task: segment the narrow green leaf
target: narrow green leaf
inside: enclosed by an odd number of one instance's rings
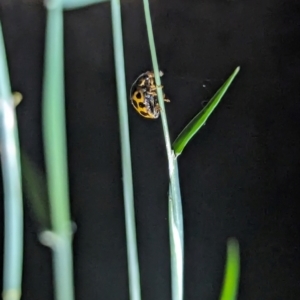
[[[220,296],[220,300],[236,300],[238,292],[239,279],[240,271],[240,263],[239,246],[238,241],[234,238],[232,238],[228,240],[227,247],[227,256],[226,267],[224,276],[224,280],[222,290],[222,292]]]
[[[183,150],[190,140],[205,123],[211,114],[219,103],[241,68],[238,66],[232,74],[219,89],[216,93],[208,103],[205,108],[200,111],[190,122],[177,137],[172,146],[174,151],[177,156],[181,154]]]
[[[24,151],[20,151],[21,162],[22,170],[22,175],[24,190],[30,204],[34,217],[41,227],[41,230],[50,230],[51,226],[50,221],[49,202],[46,181],[42,173],[33,162],[32,162]]]

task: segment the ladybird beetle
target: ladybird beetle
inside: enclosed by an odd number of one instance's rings
[[[142,116],[146,118],[153,119],[158,119],[161,109],[159,105],[157,93],[157,88],[163,88],[163,86],[156,86],[155,82],[154,73],[149,71],[143,73],[136,79],[131,88],[130,92],[130,96],[131,102],[136,111]],[[164,93],[164,101],[169,102],[171,100],[166,99]],[[160,71],[160,76],[164,75]]]

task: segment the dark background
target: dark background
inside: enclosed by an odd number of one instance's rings
[[[221,288],[225,258],[227,237],[234,236],[239,240],[241,249],[241,278],[239,299],[271,300],[300,299],[299,195],[300,106],[299,102],[300,48],[300,34],[299,1],[265,0],[204,0],[200,1],[152,0],[151,9],[158,59],[165,75],[162,79],[166,93],[172,102],[166,106],[172,141],[190,119],[201,109],[203,101],[208,100],[236,66],[241,65],[241,71],[221,103],[202,130],[194,137],[179,160],[185,227],[185,299],[217,299]],[[104,3],[65,13],[65,54],[67,122],[72,216],[78,227],[74,239],[74,259],[76,299],[128,299],[128,286],[120,157],[120,149],[112,39],[110,3]],[[144,119],[137,114],[128,102],[132,151],[134,190],[142,292],[143,299],[170,299],[170,288],[167,195],[168,186],[167,165],[161,122]],[[21,145],[33,161],[43,168],[43,154],[41,128],[41,101],[45,21],[46,14],[43,6],[35,0],[13,1],[0,1],[0,13],[6,44],[13,90],[21,91],[25,97],[17,110],[18,115]],[[30,213],[30,204],[25,204],[25,250],[23,299],[53,299],[51,252],[37,241],[38,226]],[[138,75],[151,68],[142,1],[122,1],[122,10],[127,90]]]

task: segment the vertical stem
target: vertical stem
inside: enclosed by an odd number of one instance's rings
[[[137,250],[136,233],[135,218],[133,192],[132,170],[131,163],[131,156],[129,132],[127,106],[127,100],[125,76],[125,68],[123,50],[122,25],[121,18],[121,9],[119,0],[111,0],[112,23],[113,31],[114,52],[115,60],[115,67],[117,86],[120,133],[122,160],[123,190],[124,200],[126,229],[127,247],[129,286],[130,300],[141,300],[140,280],[138,256]]]
[[[22,268],[23,258],[23,205],[21,179],[20,157],[18,135],[17,123],[10,85],[8,68],[6,58],[4,40],[2,32],[2,27],[0,22],[0,126],[1,148],[1,159],[4,187],[4,215],[5,219],[4,246],[4,266],[3,275],[4,279],[3,286],[3,299],[16,300],[20,299],[21,295]]]
[[[183,300],[183,295],[184,259],[184,243],[183,220],[182,203],[180,197],[173,197],[171,186],[170,185],[169,192],[169,226],[170,242],[171,264],[171,271],[172,293],[172,300]],[[180,196],[180,188],[178,168],[178,164],[177,159],[174,159],[174,175],[173,177],[174,183],[177,189],[177,192]]]
[[[184,247],[182,213],[182,204],[179,181],[177,162],[173,151],[171,147],[169,132],[163,97],[162,89],[158,88],[158,97],[159,103],[162,109],[161,114],[162,124],[165,140],[168,162],[170,183],[169,188],[169,226],[171,261],[171,273],[172,295],[173,300],[183,300],[183,277],[184,255]],[[151,55],[153,68],[155,76],[156,85],[160,87],[161,83],[159,73],[159,69],[156,52],[149,4],[149,0],[143,0],[144,4],[145,17]]]
[[[157,86],[161,85],[160,75],[159,74],[160,72],[156,53],[155,44],[152,26],[150,10],[149,4],[148,0],[143,0],[144,4],[145,17],[149,43],[150,50],[152,61],[153,68],[155,76],[155,81]],[[169,170],[170,175],[172,175],[174,170],[174,166],[173,155],[171,147],[168,125],[163,97],[162,89],[158,88],[158,97],[159,103],[162,109],[161,116],[162,123],[163,127],[163,132],[164,134],[167,153],[168,156]]]
[[[56,299],[59,300],[73,300],[74,296],[72,254],[72,239],[69,204],[68,179],[66,142],[66,129],[64,99],[64,79],[63,34],[63,14],[61,0],[48,1],[47,7],[48,11],[47,18],[45,58],[44,88],[43,101],[43,119],[44,141],[45,155],[49,192],[52,228],[54,235],[52,243]]]

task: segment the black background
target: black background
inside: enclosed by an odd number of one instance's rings
[[[172,141],[189,120],[201,109],[203,101],[209,99],[236,66],[241,65],[241,71],[221,103],[202,130],[195,136],[179,159],[185,230],[185,299],[217,299],[220,292],[228,237],[234,236],[239,240],[241,249],[241,277],[239,300],[261,300],[300,299],[299,218],[299,184],[300,116],[299,91],[300,60],[299,1],[265,0],[201,0],[154,0],[150,1],[158,61],[165,74],[162,80],[167,95],[172,102],[166,106]],[[78,227],[74,240],[74,262],[76,299],[128,299],[128,286],[120,157],[120,149],[112,36],[110,3],[104,3],[64,13],[66,96],[70,188],[73,219]],[[170,287],[167,200],[168,181],[166,156],[160,119],[155,121],[144,119],[136,113],[128,101],[132,154],[137,232],[143,299],[170,299]],[[12,88],[23,93],[24,99],[17,110],[21,145],[33,161],[43,168],[43,154],[41,128],[41,98],[46,14],[42,5],[34,0],[14,1],[1,1],[0,9],[8,56]],[[30,205],[25,204],[25,243],[23,299],[53,299],[51,251],[37,241],[37,227],[30,213]],[[122,11],[127,90],[138,75],[151,68],[151,64],[142,1],[122,1]]]

